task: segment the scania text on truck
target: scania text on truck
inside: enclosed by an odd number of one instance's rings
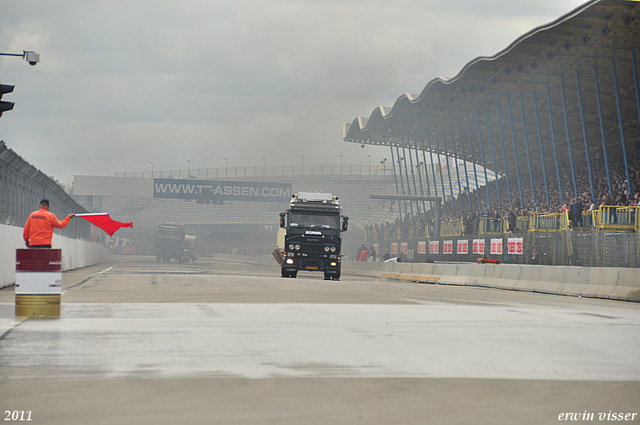
[[[333,279],[338,280],[341,274],[341,233],[348,229],[348,217],[343,216],[337,197],[329,193],[301,192],[292,197],[288,210],[280,214],[280,227],[285,229],[281,267],[282,277],[296,277],[299,270],[316,271],[323,271],[325,280]]]

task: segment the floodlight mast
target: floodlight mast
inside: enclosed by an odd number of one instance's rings
[[[31,66],[35,66],[39,61],[39,54],[36,53],[32,51],[23,51],[23,53],[22,54],[16,53],[0,53],[0,56],[16,56],[24,58]]]

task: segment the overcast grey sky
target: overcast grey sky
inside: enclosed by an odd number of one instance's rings
[[[0,139],[37,168],[69,185],[76,174],[113,176],[118,171],[149,171],[153,160],[155,171],[186,169],[188,159],[192,168],[223,167],[227,156],[229,166],[261,166],[265,156],[267,165],[300,165],[303,154],[305,165],[338,164],[343,154],[345,164],[368,164],[368,154],[374,162],[388,156],[388,149],[342,142],[342,124],[360,116],[368,117],[377,105],[390,106],[405,92],[419,94],[433,77],[454,77],[466,63],[478,56],[492,56],[533,27],[546,24],[584,3],[577,0],[398,0],[394,1],[352,0],[229,0],[213,1],[179,0],[30,0],[0,1],[0,53],[20,53],[24,50],[39,52],[41,61],[33,68],[20,58],[0,56],[0,82],[17,86],[4,100],[15,101],[15,107],[0,118]]]

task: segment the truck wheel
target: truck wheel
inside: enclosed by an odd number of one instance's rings
[[[331,280],[331,275],[330,275],[326,273],[324,275],[324,280]]]
[[[295,278],[297,277],[297,271],[295,271],[291,273],[290,276],[290,277]]]
[[[281,270],[281,276],[284,278],[290,277],[290,274],[284,271],[286,270],[282,269]]]

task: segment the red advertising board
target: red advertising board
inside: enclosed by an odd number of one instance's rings
[[[484,255],[485,251],[485,240],[483,239],[474,239],[472,248],[473,250],[473,254],[478,255]]]
[[[503,253],[503,243],[502,239],[491,239],[491,248],[490,253],[494,255],[502,255]]]
[[[523,238],[508,238],[508,254],[522,255],[523,253]]]
[[[439,252],[439,241],[430,241],[429,244],[429,254],[438,254]]]
[[[451,240],[447,240],[443,241],[443,254],[453,254],[453,241]]]
[[[457,254],[461,255],[468,254],[468,240],[458,240],[457,243]]]
[[[418,254],[426,254],[426,241],[418,241],[418,248],[417,250]]]

